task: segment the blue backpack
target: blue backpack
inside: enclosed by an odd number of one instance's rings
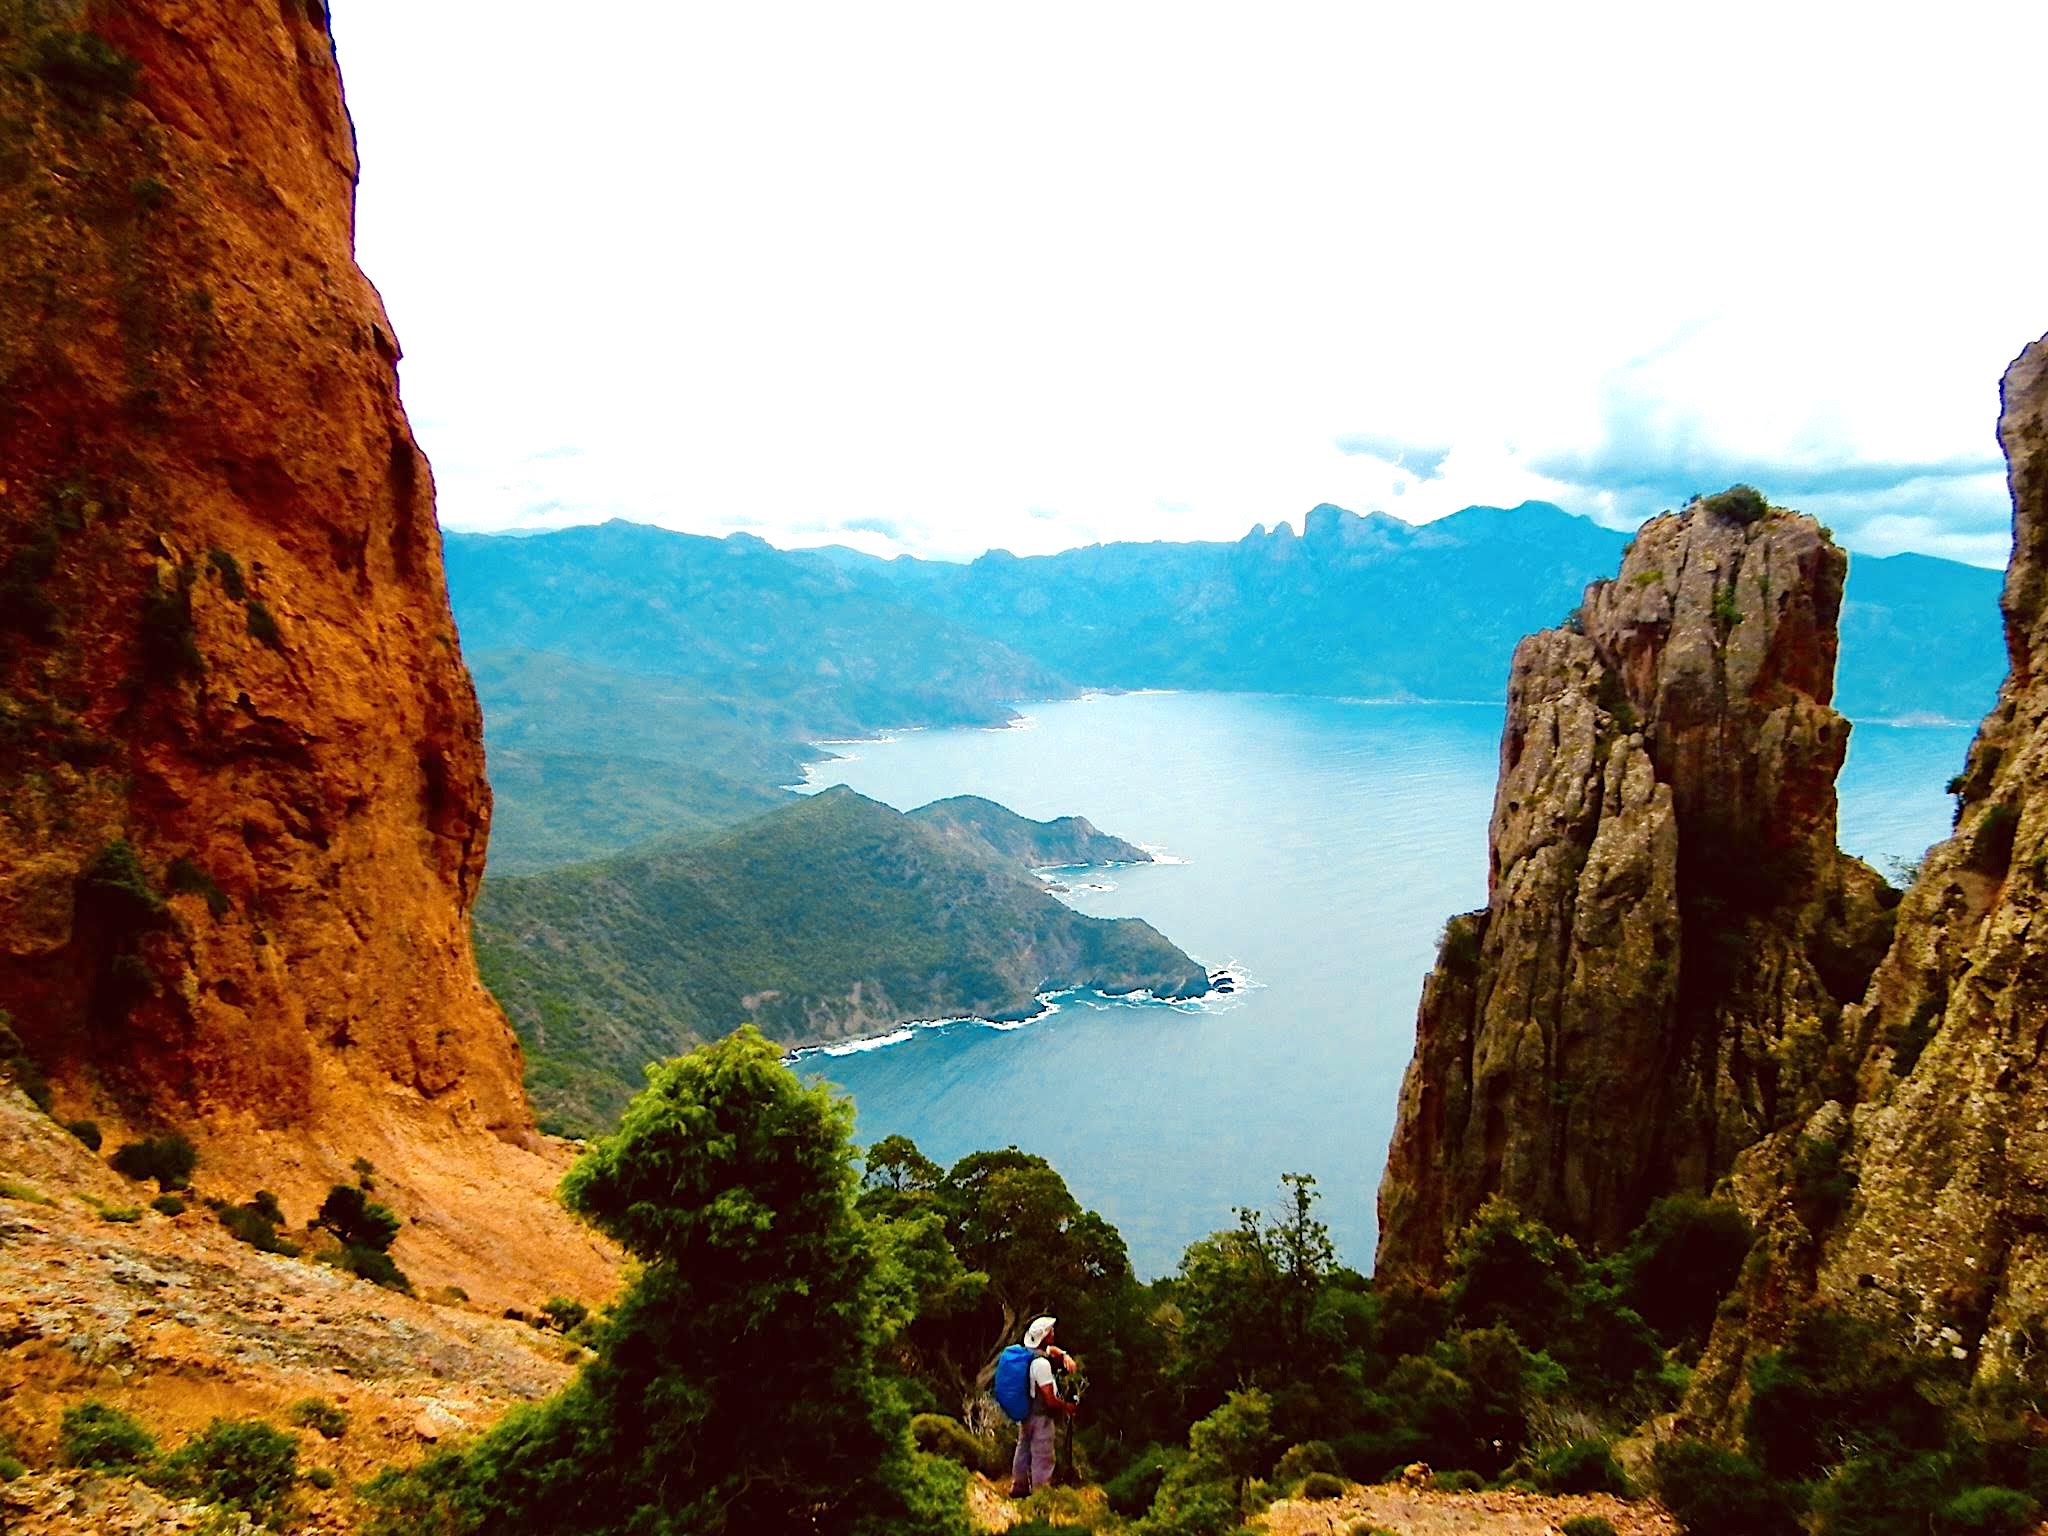
[[[993,1395],[998,1405],[1012,1421],[1021,1423],[1029,1416],[1031,1404],[1030,1368],[1038,1353],[1021,1344],[1013,1344],[1005,1349],[998,1359],[993,1380]]]

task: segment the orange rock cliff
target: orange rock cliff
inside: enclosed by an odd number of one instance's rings
[[[430,474],[398,399],[395,340],[377,294],[352,259],[356,153],[322,1],[150,0],[69,8],[0,0],[0,1006],[66,1115],[91,1115],[126,1133],[176,1126],[200,1142],[202,1187],[238,1199],[267,1186],[299,1217],[362,1156],[409,1224],[395,1252],[417,1281],[459,1283],[482,1299],[608,1288],[610,1261],[550,1198],[563,1158],[533,1132],[515,1039],[476,976],[467,933],[490,817],[478,706],[450,621]]]

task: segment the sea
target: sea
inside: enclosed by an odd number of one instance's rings
[[[1237,1208],[1277,1210],[1283,1173],[1310,1173],[1342,1262],[1369,1271],[1376,1237],[1374,1207],[1421,986],[1445,918],[1485,904],[1486,830],[1497,771],[1501,707],[1209,693],[1132,693],[1030,705],[1013,728],[912,731],[882,740],[826,745],[804,788],[841,784],[903,810],[958,793],[982,794],[1034,819],[1076,814],[1157,854],[1157,863],[1056,872],[1073,906],[1092,915],[1144,917],[1203,964],[1232,974],[1232,993],[1186,1004],[1074,994],[1047,997],[1042,1015],[1022,1024],[940,1023],[798,1058],[799,1071],[837,1084],[855,1103],[859,1141],[901,1132],[943,1164],[979,1149],[1013,1146],[1048,1157],[1079,1201],[1118,1227],[1141,1278],[1172,1272],[1190,1242],[1237,1222]],[[1883,871],[1914,860],[1951,828],[1945,783],[1963,764],[1970,728],[1857,723],[1839,786],[1841,845]]]

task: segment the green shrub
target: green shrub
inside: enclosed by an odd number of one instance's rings
[[[116,1171],[135,1181],[154,1180],[163,1192],[185,1188],[198,1160],[197,1150],[191,1141],[180,1133],[174,1132],[125,1144],[112,1155],[111,1164]]]
[[[60,1423],[59,1443],[67,1465],[86,1468],[119,1469],[147,1465],[156,1459],[159,1450],[153,1438],[136,1420],[117,1408],[97,1400],[88,1400],[65,1410]]]
[[[45,1075],[28,1054],[26,1048],[12,1029],[12,1017],[4,1010],[0,1010],[0,1068],[4,1068],[22,1093],[43,1113],[50,1114],[53,1096]]]
[[[358,1246],[346,1246],[340,1258],[339,1266],[345,1271],[370,1281],[382,1287],[410,1294],[412,1287],[410,1280],[383,1249]]]
[[[1343,1468],[1334,1449],[1328,1442],[1319,1440],[1301,1443],[1289,1448],[1274,1466],[1270,1480],[1283,1488],[1291,1487],[1313,1472],[1341,1473]]]
[[[346,1412],[328,1400],[320,1397],[307,1397],[294,1402],[287,1411],[288,1422],[298,1427],[313,1430],[326,1440],[340,1439],[346,1432],[349,1418]]]
[[[586,1321],[590,1315],[588,1307],[579,1301],[557,1295],[550,1297],[541,1308],[542,1315],[555,1330],[567,1334]]]
[[[1603,1517],[1595,1515],[1576,1515],[1568,1518],[1561,1523],[1560,1530],[1563,1536],[1618,1536],[1613,1524]]]
[[[130,935],[164,926],[167,914],[162,897],[155,889],[133,844],[124,836],[106,844],[81,873],[78,895],[80,905],[115,935]]]
[[[187,856],[180,855],[173,859],[166,872],[166,883],[169,890],[178,894],[194,894],[202,898],[211,916],[217,919],[225,915],[231,908],[230,901],[211,876]]]
[[[1887,1452],[1854,1456],[1815,1485],[1814,1511],[1820,1536],[1891,1536],[1902,1530],[1933,1531],[1935,1513],[1943,1501],[1951,1469],[1947,1456],[1904,1457]]]
[[[1440,937],[1439,964],[1446,975],[1468,980],[1477,975],[1482,957],[1477,915],[1465,914],[1450,919],[1445,923]]]
[[[311,1486],[324,1491],[334,1489],[338,1483],[337,1474],[330,1468],[323,1466],[317,1466],[307,1470],[304,1474],[305,1479]]]
[[[262,1421],[215,1419],[164,1462],[161,1480],[164,1485],[208,1503],[239,1509],[264,1522],[273,1523],[285,1512],[297,1475],[297,1443],[290,1435]]]
[[[1136,1518],[1151,1508],[1166,1477],[1187,1458],[1185,1453],[1174,1448],[1155,1446],[1148,1449],[1115,1476],[1102,1485],[1105,1497],[1112,1512],[1127,1518]]]
[[[1740,622],[1742,614],[1733,584],[1724,588],[1717,588],[1712,601],[1711,610],[1713,619],[1724,628],[1731,628]]]
[[[1342,1497],[1349,1486],[1342,1477],[1331,1473],[1318,1471],[1307,1475],[1302,1482],[1300,1496],[1305,1499],[1318,1501]]]
[[[178,1195],[164,1192],[151,1201],[151,1208],[159,1213],[168,1217],[176,1217],[182,1215],[187,1208],[186,1202]]]
[[[245,1204],[223,1207],[217,1212],[220,1223],[238,1240],[261,1251],[296,1258],[302,1251],[299,1245],[281,1236],[277,1222],[253,1200]]]
[[[246,583],[239,562],[231,552],[219,547],[209,548],[207,559],[209,563],[218,575],[226,595],[233,601],[244,601],[247,597]]]
[[[102,1133],[96,1123],[90,1120],[78,1120],[65,1123],[65,1129],[90,1150],[98,1151],[102,1144]]]
[[[913,1441],[921,1452],[954,1461],[972,1471],[996,1476],[1008,1469],[1010,1457],[999,1443],[976,1435],[956,1419],[936,1414],[917,1414],[910,1419]]]
[[[1820,1233],[1833,1224],[1846,1209],[1858,1186],[1858,1175],[1844,1164],[1844,1149],[1840,1141],[1802,1136],[1795,1153],[1792,1170],[1792,1196],[1795,1210],[1810,1232]]]
[[[1575,1494],[1608,1493],[1623,1497],[1631,1496],[1632,1489],[1625,1474],[1613,1458],[1609,1444],[1600,1439],[1582,1439],[1542,1454],[1536,1463],[1534,1480],[1544,1491]]]
[[[2026,1493],[2002,1487],[1978,1487],[1966,1491],[1942,1505],[1936,1516],[1935,1529],[1942,1536],[2018,1536],[2034,1524],[2040,1513],[2040,1506]]]
[[[1485,1487],[1485,1479],[1476,1472],[1468,1470],[1453,1470],[1434,1473],[1433,1485],[1440,1491],[1458,1493],[1482,1491]]]
[[[1761,520],[1770,512],[1770,506],[1766,498],[1753,486],[1738,483],[1725,491],[1702,499],[1700,505],[1703,510],[1745,525]]]
[[[263,1216],[275,1226],[281,1229],[289,1225],[277,1196],[269,1190],[259,1189],[252,1196],[248,1204],[250,1208]]]
[[[401,1227],[400,1217],[387,1206],[370,1200],[359,1186],[334,1185],[324,1200],[313,1223],[331,1232],[346,1248],[382,1251],[390,1248]]]
[[[101,1204],[97,1209],[102,1220],[113,1223],[128,1224],[139,1222],[142,1214],[140,1207],[109,1205]]]
[[[246,631],[260,643],[274,650],[282,650],[282,636],[275,619],[264,603],[251,598],[246,605]]]
[[[30,51],[29,67],[61,103],[79,113],[91,113],[133,95],[141,69],[136,61],[92,32],[57,29],[38,36]]]
[[[1720,1300],[1734,1287],[1754,1236],[1748,1222],[1733,1203],[1680,1194],[1656,1201],[1614,1262],[1623,1297],[1668,1347],[1702,1344],[1711,1329]]]
[[[1795,1326],[1783,1348],[1757,1357],[1748,1371],[1751,1394],[1744,1425],[1747,1448],[1767,1472],[1779,1478],[1809,1478],[1862,1449],[1909,1453],[1939,1449],[1944,1437],[1943,1415],[1922,1389],[1932,1386],[1935,1367],[1901,1353],[1875,1326],[1833,1311],[1820,1311]]]
[[[1747,1458],[1697,1440],[1676,1440],[1660,1444],[1653,1455],[1653,1472],[1660,1500],[1689,1536],[1801,1536],[1797,1513],[1768,1481],[1761,1467]]]
[[[0,1451],[0,1483],[12,1482],[25,1474],[28,1469],[25,1464],[9,1452]]]
[[[44,1206],[54,1206],[56,1202],[36,1188],[28,1184],[0,1175],[0,1198],[11,1199]]]

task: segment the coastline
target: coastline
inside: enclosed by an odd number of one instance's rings
[[[1211,982],[1210,990],[1193,998],[1160,998],[1144,987],[1125,993],[1111,993],[1088,987],[1055,988],[1035,995],[1035,1010],[1020,1016],[988,1018],[971,1016],[902,1021],[886,1031],[834,1041],[793,1047],[782,1053],[782,1063],[793,1068],[800,1062],[817,1056],[836,1057],[859,1054],[910,1041],[921,1032],[960,1027],[976,1027],[1005,1032],[1020,1029],[1061,1012],[1068,1001],[1091,996],[1112,1002],[1156,1005],[1180,1012],[1209,1012],[1261,985],[1234,962],[1205,970]]]

